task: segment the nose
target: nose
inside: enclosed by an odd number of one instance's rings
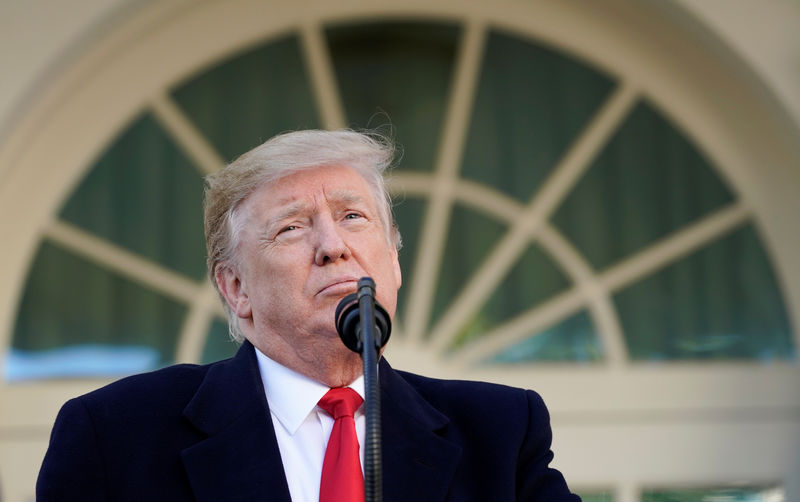
[[[351,252],[341,235],[341,229],[339,229],[331,217],[320,217],[314,226],[317,242],[315,252],[315,263],[319,266],[334,262],[340,259],[346,259],[351,257]]]

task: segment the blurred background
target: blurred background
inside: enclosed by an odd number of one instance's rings
[[[536,389],[550,406],[554,431],[555,464],[587,502],[777,502],[800,500],[800,224],[800,5],[794,0],[545,1],[413,0],[268,1],[8,0],[0,3],[0,497],[3,502],[33,501],[35,480],[55,415],[64,401],[122,376],[178,362],[207,363],[233,354],[221,308],[205,275],[201,211],[203,176],[279,132],[302,128],[372,127],[395,137],[403,152],[390,182],[404,244],[400,254],[405,279],[388,359],[396,367],[435,376],[487,380]]]

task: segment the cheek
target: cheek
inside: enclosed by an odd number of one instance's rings
[[[259,281],[255,295],[252,301],[253,315],[262,322],[272,322],[282,319],[296,317],[301,303],[295,286],[291,283],[291,279],[285,274],[265,274]]]
[[[286,303],[291,303],[292,299],[298,294],[298,288],[302,287],[299,264],[290,260],[286,260],[287,256],[282,255],[278,257],[273,256],[269,259],[260,260],[252,269],[252,291],[251,295],[255,295],[262,308],[272,309],[277,308],[285,308]]]
[[[397,291],[401,284],[401,276],[399,264],[395,254],[384,250],[376,259],[375,263],[380,264],[380,269],[374,271],[379,275],[375,277],[376,281],[380,281],[377,294],[381,304],[393,315],[396,307],[397,295]]]

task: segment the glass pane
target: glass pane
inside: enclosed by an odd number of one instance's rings
[[[488,39],[476,101],[474,107],[462,168],[463,175],[496,188],[526,202],[539,187],[609,93],[612,87],[611,81],[591,68],[546,47],[493,31]]]
[[[426,206],[425,200],[417,198],[401,198],[395,197],[393,211],[403,239],[403,246],[399,253],[399,260],[403,277],[404,287],[400,289],[398,308],[396,318],[402,318],[406,301],[402,301],[406,292],[410,291],[408,285],[413,273],[414,263],[417,256],[419,241],[419,235]]]
[[[668,122],[648,104],[642,103],[635,108],[612,140],[606,147],[555,214],[553,221],[597,269],[602,269],[732,200],[732,195],[700,153]]]
[[[585,310],[527,339],[512,346],[488,360],[489,363],[498,364],[538,362],[560,362],[575,361],[588,362],[597,361],[602,358],[602,352],[599,341],[589,315]]]
[[[201,359],[202,364],[206,364],[228,358],[233,356],[241,345],[230,339],[227,321],[221,319],[214,319],[207,335],[206,340]]]
[[[618,310],[631,357],[636,360],[658,360],[755,359],[764,361],[795,358],[795,350],[784,304],[773,273],[753,227],[746,226],[699,251],[620,292],[614,298]]]
[[[759,488],[743,487],[738,488],[696,489],[670,490],[651,490],[642,492],[642,502],[786,502],[784,490],[779,488]]]
[[[63,378],[116,377],[149,371],[165,364],[159,364],[160,355],[157,350],[147,346],[113,346],[97,344],[86,344],[54,349],[31,351],[11,349],[7,355],[4,367],[6,381],[21,381],[39,379]]]
[[[455,342],[456,346],[460,345],[521,313],[534,307],[541,302],[562,291],[570,285],[568,280],[545,253],[537,245],[531,245],[508,273],[481,310],[462,331]]]
[[[50,377],[88,375],[115,375],[153,369],[173,362],[178,336],[186,311],[184,306],[51,244],[44,242],[36,255],[22,299],[14,331],[11,349],[18,362],[16,373]],[[48,364],[50,368],[43,373],[35,367]]]
[[[456,204],[453,209],[445,252],[442,260],[432,313],[432,321],[435,322],[458,294],[483,261],[487,254],[506,230],[505,225],[490,218],[486,215],[475,211],[462,205]]]
[[[199,173],[150,116],[146,114],[132,124],[98,160],[62,209],[61,218],[145,257],[199,280],[205,275],[204,236],[202,217],[203,182]]]
[[[284,131],[320,127],[314,101],[297,36],[293,35],[244,52],[210,69],[175,90],[173,96],[194,123],[216,148],[223,158],[230,161],[275,135]]]
[[[449,89],[455,52],[460,30],[451,24],[387,22],[330,27],[326,32],[337,78],[349,125],[359,128],[372,128],[390,123],[397,141],[404,149],[400,168],[428,171],[432,169],[438,146],[447,94]]]

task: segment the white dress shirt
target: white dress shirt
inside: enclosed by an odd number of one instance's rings
[[[264,387],[291,497],[293,502],[318,502],[322,467],[326,447],[334,422],[333,418],[316,404],[330,388],[281,365],[255,349],[260,373]],[[355,413],[356,432],[360,446],[364,444],[365,422],[363,404]],[[364,385],[362,375],[348,386],[364,398]],[[364,451],[360,447],[359,451],[363,473]]]

